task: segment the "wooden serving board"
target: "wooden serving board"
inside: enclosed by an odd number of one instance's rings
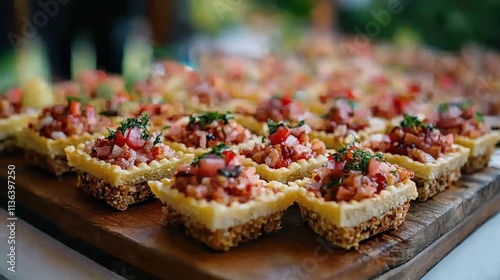
[[[76,177],[71,175],[58,178],[52,177],[42,171],[26,166],[24,159],[5,157],[0,158],[1,180],[5,187],[7,164],[16,164],[16,203],[57,225],[64,232],[93,245],[141,269],[161,278],[178,279],[222,278],[227,279],[367,279],[372,278],[417,279],[423,275],[486,219],[500,210],[500,150],[496,149],[494,158],[487,169],[480,173],[464,177],[457,187],[453,187],[425,203],[412,202],[407,219],[400,228],[372,238],[361,244],[358,251],[353,250],[347,251],[330,245],[312,231],[300,218],[298,208],[294,206],[285,213],[282,230],[245,244],[224,253],[213,251],[185,236],[181,230],[164,226],[160,203],[156,201],[140,204],[124,212],[119,212],[89,197],[75,187]],[[6,188],[2,188],[2,195],[6,196]]]

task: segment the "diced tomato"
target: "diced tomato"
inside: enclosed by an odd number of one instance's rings
[[[15,104],[23,102],[22,101],[22,93],[21,89],[17,88],[13,88],[5,94],[5,98],[11,103]]]
[[[226,165],[233,160],[236,156],[237,155],[233,152],[234,151],[226,150],[221,153],[224,155],[225,159],[225,163]]]
[[[352,90],[350,89],[346,89],[345,92],[346,98],[350,100],[354,100],[355,98],[355,96]]]
[[[403,114],[405,111],[406,105],[407,107],[408,102],[404,97],[400,96],[395,96],[393,99],[393,104],[396,109],[398,113],[399,114]]]
[[[69,106],[69,114],[73,115],[74,116],[81,116],[81,103],[73,100],[74,101],[70,101]]]
[[[351,200],[355,193],[354,189],[350,189],[342,186],[340,186],[337,192],[336,197],[336,201],[349,201]]]
[[[445,75],[440,78],[440,83],[442,88],[445,89],[451,89],[451,88],[453,85],[453,79],[449,76]]]
[[[283,126],[281,126],[277,128],[277,129],[273,134],[269,135],[269,139],[272,145],[274,145],[282,143],[287,139],[290,134],[291,134],[289,129]]]
[[[163,152],[163,148],[159,146],[155,146],[152,151],[152,154],[153,158],[159,160],[164,158]]]
[[[219,157],[207,157],[199,161],[199,163],[198,176],[202,178],[205,177],[213,177],[217,176],[218,172],[218,170],[224,167],[225,165],[225,160]]]
[[[140,149],[144,146],[145,142],[145,140],[141,138],[141,136],[142,130],[136,127],[132,128],[127,131],[125,136],[127,145],[131,148],[135,150],[139,150]]]
[[[291,94],[290,93],[286,93],[281,97],[281,101],[283,106],[287,106],[293,102],[293,99]]]
[[[372,158],[369,162],[368,165],[368,174],[371,176],[373,176],[379,173],[379,167],[378,169],[379,164],[376,160]]]
[[[125,137],[118,129],[116,132],[115,140],[115,144],[120,147],[123,147],[126,143],[127,142]]]
[[[338,161],[333,161],[329,166],[331,169],[330,174],[333,178],[337,178],[341,177],[344,171],[345,163],[347,162],[343,161],[337,162]]]
[[[409,87],[408,91],[413,94],[416,94],[420,92],[421,90],[420,86],[416,84],[410,84]]]

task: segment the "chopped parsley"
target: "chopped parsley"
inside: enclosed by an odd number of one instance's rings
[[[71,102],[74,101],[82,103],[81,98],[72,96],[67,96],[66,99],[69,104]]]
[[[350,142],[347,147],[343,146],[338,152],[332,155],[333,159],[337,162],[346,160],[345,170],[353,170],[360,171],[364,173],[368,172],[368,165],[371,159],[374,159],[380,162],[385,161],[383,157],[382,153],[377,153],[373,154],[366,150],[356,147],[355,146],[355,142]]]
[[[236,178],[241,174],[242,170],[242,166],[240,165],[236,166],[230,167],[225,167],[218,170],[218,174],[228,178]]]
[[[475,112],[474,116],[474,120],[478,123],[482,123],[484,121],[484,117],[482,113],[478,112]]]
[[[216,111],[212,112],[207,112],[197,116],[190,116],[188,126],[191,127],[196,124],[198,124],[202,127],[206,127],[205,126],[210,124],[215,121],[221,120],[224,124],[228,124],[228,120],[233,119],[233,117],[230,112],[224,113],[220,113]]]
[[[153,147],[162,142],[162,133],[161,133],[157,135],[153,143]]]
[[[401,127],[406,128],[421,128],[429,130],[433,130],[435,128],[430,124],[424,124],[418,117],[409,115],[405,113],[403,119],[400,123]]]
[[[151,138],[151,134],[149,130],[149,118],[147,113],[143,112],[138,118],[129,118],[121,122],[119,127],[117,127],[116,131],[113,131],[108,128],[108,130],[109,134],[107,138],[113,140],[116,136],[116,132],[119,132],[118,131],[123,135],[125,135],[125,132],[129,129],[136,127],[142,129],[141,135],[141,139],[145,140],[146,141],[150,139]]]
[[[340,178],[334,178],[329,181],[324,187],[324,189],[330,189],[330,188],[342,185],[343,181],[343,177],[338,177]]]
[[[394,175],[397,175],[398,174],[397,170],[393,169],[395,170],[391,170],[388,172]]]
[[[203,159],[208,155],[213,154],[223,158],[225,158],[223,151],[224,151],[228,149],[230,147],[223,143],[219,143],[210,151],[206,153],[200,155],[194,160],[192,164],[194,165],[198,165],[199,161]]]
[[[275,133],[278,128],[282,126],[285,127],[285,126],[289,128],[297,128],[305,124],[305,121],[303,120],[299,121],[298,124],[294,126],[285,124],[283,121],[275,122],[271,119],[268,119],[267,125],[268,125],[269,134],[271,134]]]
[[[474,105],[472,101],[470,100],[466,100],[462,102],[455,102],[443,103],[439,104],[438,108],[439,112],[444,112],[448,111],[450,107],[456,107],[462,110],[464,110],[468,109]]]

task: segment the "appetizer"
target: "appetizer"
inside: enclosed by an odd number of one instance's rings
[[[180,165],[172,179],[164,179],[160,182],[149,182],[150,187],[156,196],[162,201],[167,224],[180,225],[185,229],[186,234],[214,249],[226,251],[242,242],[258,238],[264,233],[268,233],[279,230],[281,226],[281,218],[285,209],[292,205],[295,201],[297,187],[290,187],[278,182],[268,182],[260,180],[253,167],[247,168],[242,165],[242,158],[230,150],[224,144],[219,144],[211,151],[198,157],[191,165]]]
[[[121,112],[125,115],[130,115],[134,117],[139,117],[144,111],[148,114],[153,129],[157,129],[162,130],[164,127],[171,126],[173,122],[174,122],[186,115],[186,113],[181,103],[165,103],[167,104],[159,103],[155,104],[153,103],[149,103],[140,105],[136,103],[130,105],[129,112]]]
[[[471,102],[464,102],[460,103],[442,103],[439,107],[439,117],[436,123],[436,127],[445,134],[452,133],[454,136],[454,143],[466,147],[470,149],[470,154],[467,162],[461,170],[465,173],[471,173],[479,171],[487,167],[488,163],[496,145],[500,140],[500,132],[496,131],[491,131],[489,127],[485,123],[482,114],[477,111]]]
[[[416,184],[419,196],[418,200],[424,202],[436,194],[443,191],[455,182],[459,180],[460,176],[460,168],[464,166],[467,160],[469,153],[469,149],[455,144],[453,134],[443,135],[436,129],[432,125],[424,123],[416,117],[405,114],[403,120],[398,127],[394,127],[388,135],[374,135],[368,141],[367,146],[375,151],[383,152],[386,160],[392,163],[397,164],[414,172],[414,180]]]
[[[311,130],[309,126],[302,121],[297,126],[292,127],[282,122],[276,123],[269,119],[268,124],[270,136],[263,139],[262,143],[254,143],[253,147],[241,150],[240,153],[246,157],[243,163],[247,166],[252,166],[256,168],[258,174],[264,179],[270,181],[289,182],[309,176],[313,170],[326,163],[327,159],[324,155],[326,152],[325,144],[317,139],[310,141],[308,134]]]
[[[280,97],[276,96],[258,103],[257,108],[254,112],[242,111],[238,112],[239,114],[235,116],[236,120],[255,134],[264,136],[269,134],[267,123],[269,119],[275,122],[284,121],[291,123],[297,123],[302,120],[304,120],[312,114],[303,109],[298,101],[294,100],[291,94],[287,93]]]
[[[248,141],[254,139],[250,131],[246,129],[235,121],[230,113],[207,112],[202,114],[193,114],[188,118],[184,118],[174,123],[166,130],[164,138],[166,144],[176,150],[188,153],[192,153],[199,155],[207,152],[209,148],[212,148],[221,143],[229,145],[236,149],[240,147]]]
[[[23,108],[22,103],[22,92],[19,88],[14,88],[0,96],[0,152],[9,151],[15,149],[16,134],[23,128],[27,126],[30,121],[36,118],[36,111]]]
[[[362,148],[356,143],[352,143],[329,156],[328,161],[326,165],[314,171],[311,177],[295,182],[301,187],[297,199],[303,218],[315,232],[340,247],[348,249],[353,247],[357,248],[360,242],[372,236],[390,229],[396,228],[402,224],[410,206],[410,200],[417,198],[417,192],[414,181],[409,180],[414,176],[412,172],[393,164],[387,163],[380,153],[374,154]]]
[[[77,187],[81,188],[88,194],[123,212],[131,205],[150,199],[154,197],[147,183],[150,180],[157,180],[167,177],[171,177],[178,165],[191,162],[195,156],[176,152],[161,142],[161,133],[151,133],[148,116],[144,113],[138,118],[129,118],[122,122],[116,130],[110,130],[107,137],[100,137],[95,140],[82,143],[77,146],[70,146],[65,149],[70,166],[77,170],[78,178]]]
[[[83,105],[78,99],[70,98],[67,106],[61,105],[57,105],[43,109],[38,118],[18,133],[17,141],[17,145],[22,148],[29,163],[34,166],[40,167],[55,175],[61,175],[71,171],[71,167],[68,164],[64,149],[66,146],[79,144],[98,137],[104,133],[103,127],[111,124],[111,120],[96,114],[94,107],[87,105]]]
[[[317,138],[325,143],[327,148],[332,149],[338,149],[357,138],[363,141],[368,135],[379,133],[384,133],[386,126],[386,122],[382,119],[372,117],[369,111],[363,110],[359,108],[357,103],[351,100],[345,99],[337,99],[327,113],[323,115],[321,120],[308,119],[313,129],[310,137]]]

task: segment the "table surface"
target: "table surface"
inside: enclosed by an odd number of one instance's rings
[[[10,279],[69,279],[110,279],[125,279],[116,273],[105,268],[35,228],[21,219],[17,220],[16,227],[17,261],[15,273],[7,271],[7,265],[5,261],[0,261],[0,273]],[[424,280],[441,279],[500,279],[500,256],[498,252],[500,245],[500,214],[496,214],[482,225],[424,276]],[[0,260],[5,260],[8,249],[7,240],[8,233],[6,226],[1,226],[0,231]],[[0,220],[6,221],[7,213],[3,207],[0,211]],[[128,275],[128,279],[134,279],[133,275]]]

